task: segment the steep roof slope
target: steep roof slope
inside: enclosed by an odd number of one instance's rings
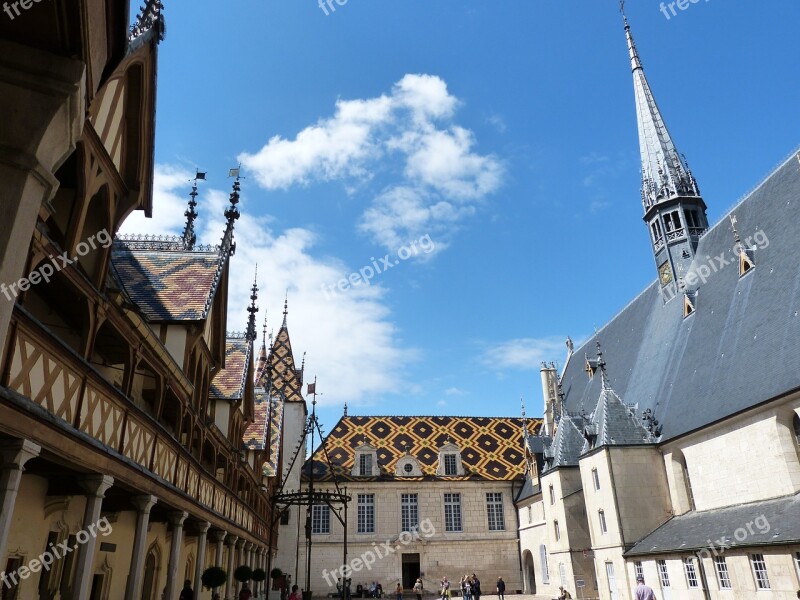
[[[759,233],[748,245],[755,246],[755,268],[740,278],[732,227],[727,216],[701,238],[692,270],[702,274],[708,266],[709,276],[688,288],[697,292],[694,313],[684,319],[681,295],[665,303],[656,280],[580,348],[575,355],[592,354],[597,336],[601,340],[608,368],[609,385],[629,404],[638,404],[640,414],[649,407],[663,427],[663,441],[699,428],[800,387],[800,253],[796,244],[800,237],[800,160],[793,155],[730,212],[737,218],[737,227],[743,241]],[[588,379],[581,360],[570,362],[561,382],[568,412],[592,411],[602,390],[600,378]]]

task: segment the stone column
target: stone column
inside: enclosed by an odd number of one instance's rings
[[[204,569],[207,541],[207,533],[210,527],[210,522],[199,522],[198,527],[199,535],[198,533],[196,565],[194,577],[194,584],[193,586],[195,598],[199,598],[202,587],[201,578]]]
[[[214,530],[211,535],[216,544],[216,549],[214,566],[223,567],[223,552],[224,548],[223,543],[228,533],[223,530]],[[195,596],[198,597],[198,590],[195,590]],[[219,588],[214,588],[215,593]]]
[[[131,498],[132,503],[137,510],[137,519],[134,542],[125,594],[125,600],[140,600],[141,594],[142,576],[144,565],[150,511],[157,501],[156,497],[152,495],[144,495]]]
[[[0,562],[0,567],[5,567],[6,548],[15,506],[24,467],[27,461],[39,455],[41,447],[28,440],[10,440],[0,443],[0,457],[2,461],[2,466],[0,472]]]
[[[178,587],[179,580],[178,571],[181,551],[183,543],[183,525],[189,513],[183,511],[174,511],[169,514],[169,520],[173,528],[173,532],[167,573],[166,596],[167,599],[177,598],[179,592]]]
[[[90,534],[90,528],[95,527],[100,518],[102,503],[105,493],[114,484],[114,480],[111,476],[97,475],[92,475],[81,480],[80,484],[87,493],[83,525],[83,530],[76,535],[80,543],[83,536],[87,541],[79,544],[73,598],[77,600],[88,600],[91,590],[91,585],[94,573],[93,565],[96,552],[96,537]]]
[[[239,566],[244,564],[244,548],[247,541],[243,539],[239,539],[236,544],[236,563],[237,563],[234,567],[234,569]],[[237,597],[243,586],[243,584],[235,580],[234,579],[235,587],[235,596]]]
[[[231,598],[231,592],[234,581],[233,572],[235,568],[234,563],[235,547],[238,537],[230,535],[226,539],[226,545],[228,545],[228,577],[225,589],[225,599]]]
[[[82,61],[58,56],[41,50],[0,39],[0,54],[3,58],[3,67],[0,71],[0,114],[4,115],[0,132],[0,224],[0,281],[7,284],[16,283],[23,275],[28,249],[40,206],[54,197],[59,184],[54,174],[74,149],[82,131],[85,117],[84,95],[85,85],[85,66]],[[4,348],[13,305],[4,296],[0,305],[0,348]]]

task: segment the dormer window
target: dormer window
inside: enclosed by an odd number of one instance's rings
[[[755,267],[755,258],[753,249],[742,248],[739,251],[739,277],[743,276]]]
[[[401,477],[421,477],[423,474],[418,462],[414,457],[409,454],[406,454],[399,459],[395,468],[395,475]]]
[[[377,459],[377,453],[375,448],[367,443],[364,443],[355,449],[355,459],[351,475],[361,477],[373,477],[379,474]]]
[[[460,449],[454,444],[449,442],[440,448],[439,453],[439,463],[437,469],[437,476],[451,477],[464,475],[464,471],[461,459]]]
[[[359,467],[361,476],[373,476],[373,456],[370,454],[362,453],[359,457]]]

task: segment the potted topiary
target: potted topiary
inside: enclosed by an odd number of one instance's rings
[[[227,579],[227,572],[220,567],[216,566],[213,566],[206,569],[201,576],[201,581],[204,587],[208,589],[214,589],[220,587],[226,583]]]
[[[272,579],[272,591],[278,591],[284,589],[286,586],[286,576],[280,569],[276,567],[271,570],[270,575]]]
[[[253,571],[252,576],[252,581],[259,583],[265,581],[267,577],[266,573],[263,569],[258,568]]]
[[[234,573],[234,577],[237,581],[241,583],[245,583],[251,580],[253,572],[249,566],[245,565],[241,565],[235,569]]]

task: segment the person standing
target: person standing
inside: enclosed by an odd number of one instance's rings
[[[417,578],[417,579],[413,587],[413,590],[416,595],[417,600],[422,600],[422,595],[423,585],[421,579],[422,578]]]
[[[194,593],[191,587],[191,582],[188,580],[186,580],[183,588],[179,597],[179,600],[194,600]]]
[[[447,577],[443,577],[441,584],[441,591],[440,595],[443,600],[448,600],[450,597],[450,584]]]
[[[400,582],[398,582],[396,586],[396,591],[395,589],[396,595],[396,600],[403,600],[403,590],[402,586]]]
[[[464,600],[471,600],[472,596],[472,588],[469,576],[465,574],[464,579],[463,588],[464,596]]]
[[[502,577],[498,577],[496,588],[497,593],[498,597],[498,600],[504,600],[504,595],[506,586],[504,581],[503,581]]]
[[[637,578],[637,587],[634,596],[635,600],[655,600],[655,595],[653,589],[645,584],[644,576],[640,575]]]
[[[471,584],[472,593],[474,600],[479,600],[482,592],[479,578],[473,572]]]

